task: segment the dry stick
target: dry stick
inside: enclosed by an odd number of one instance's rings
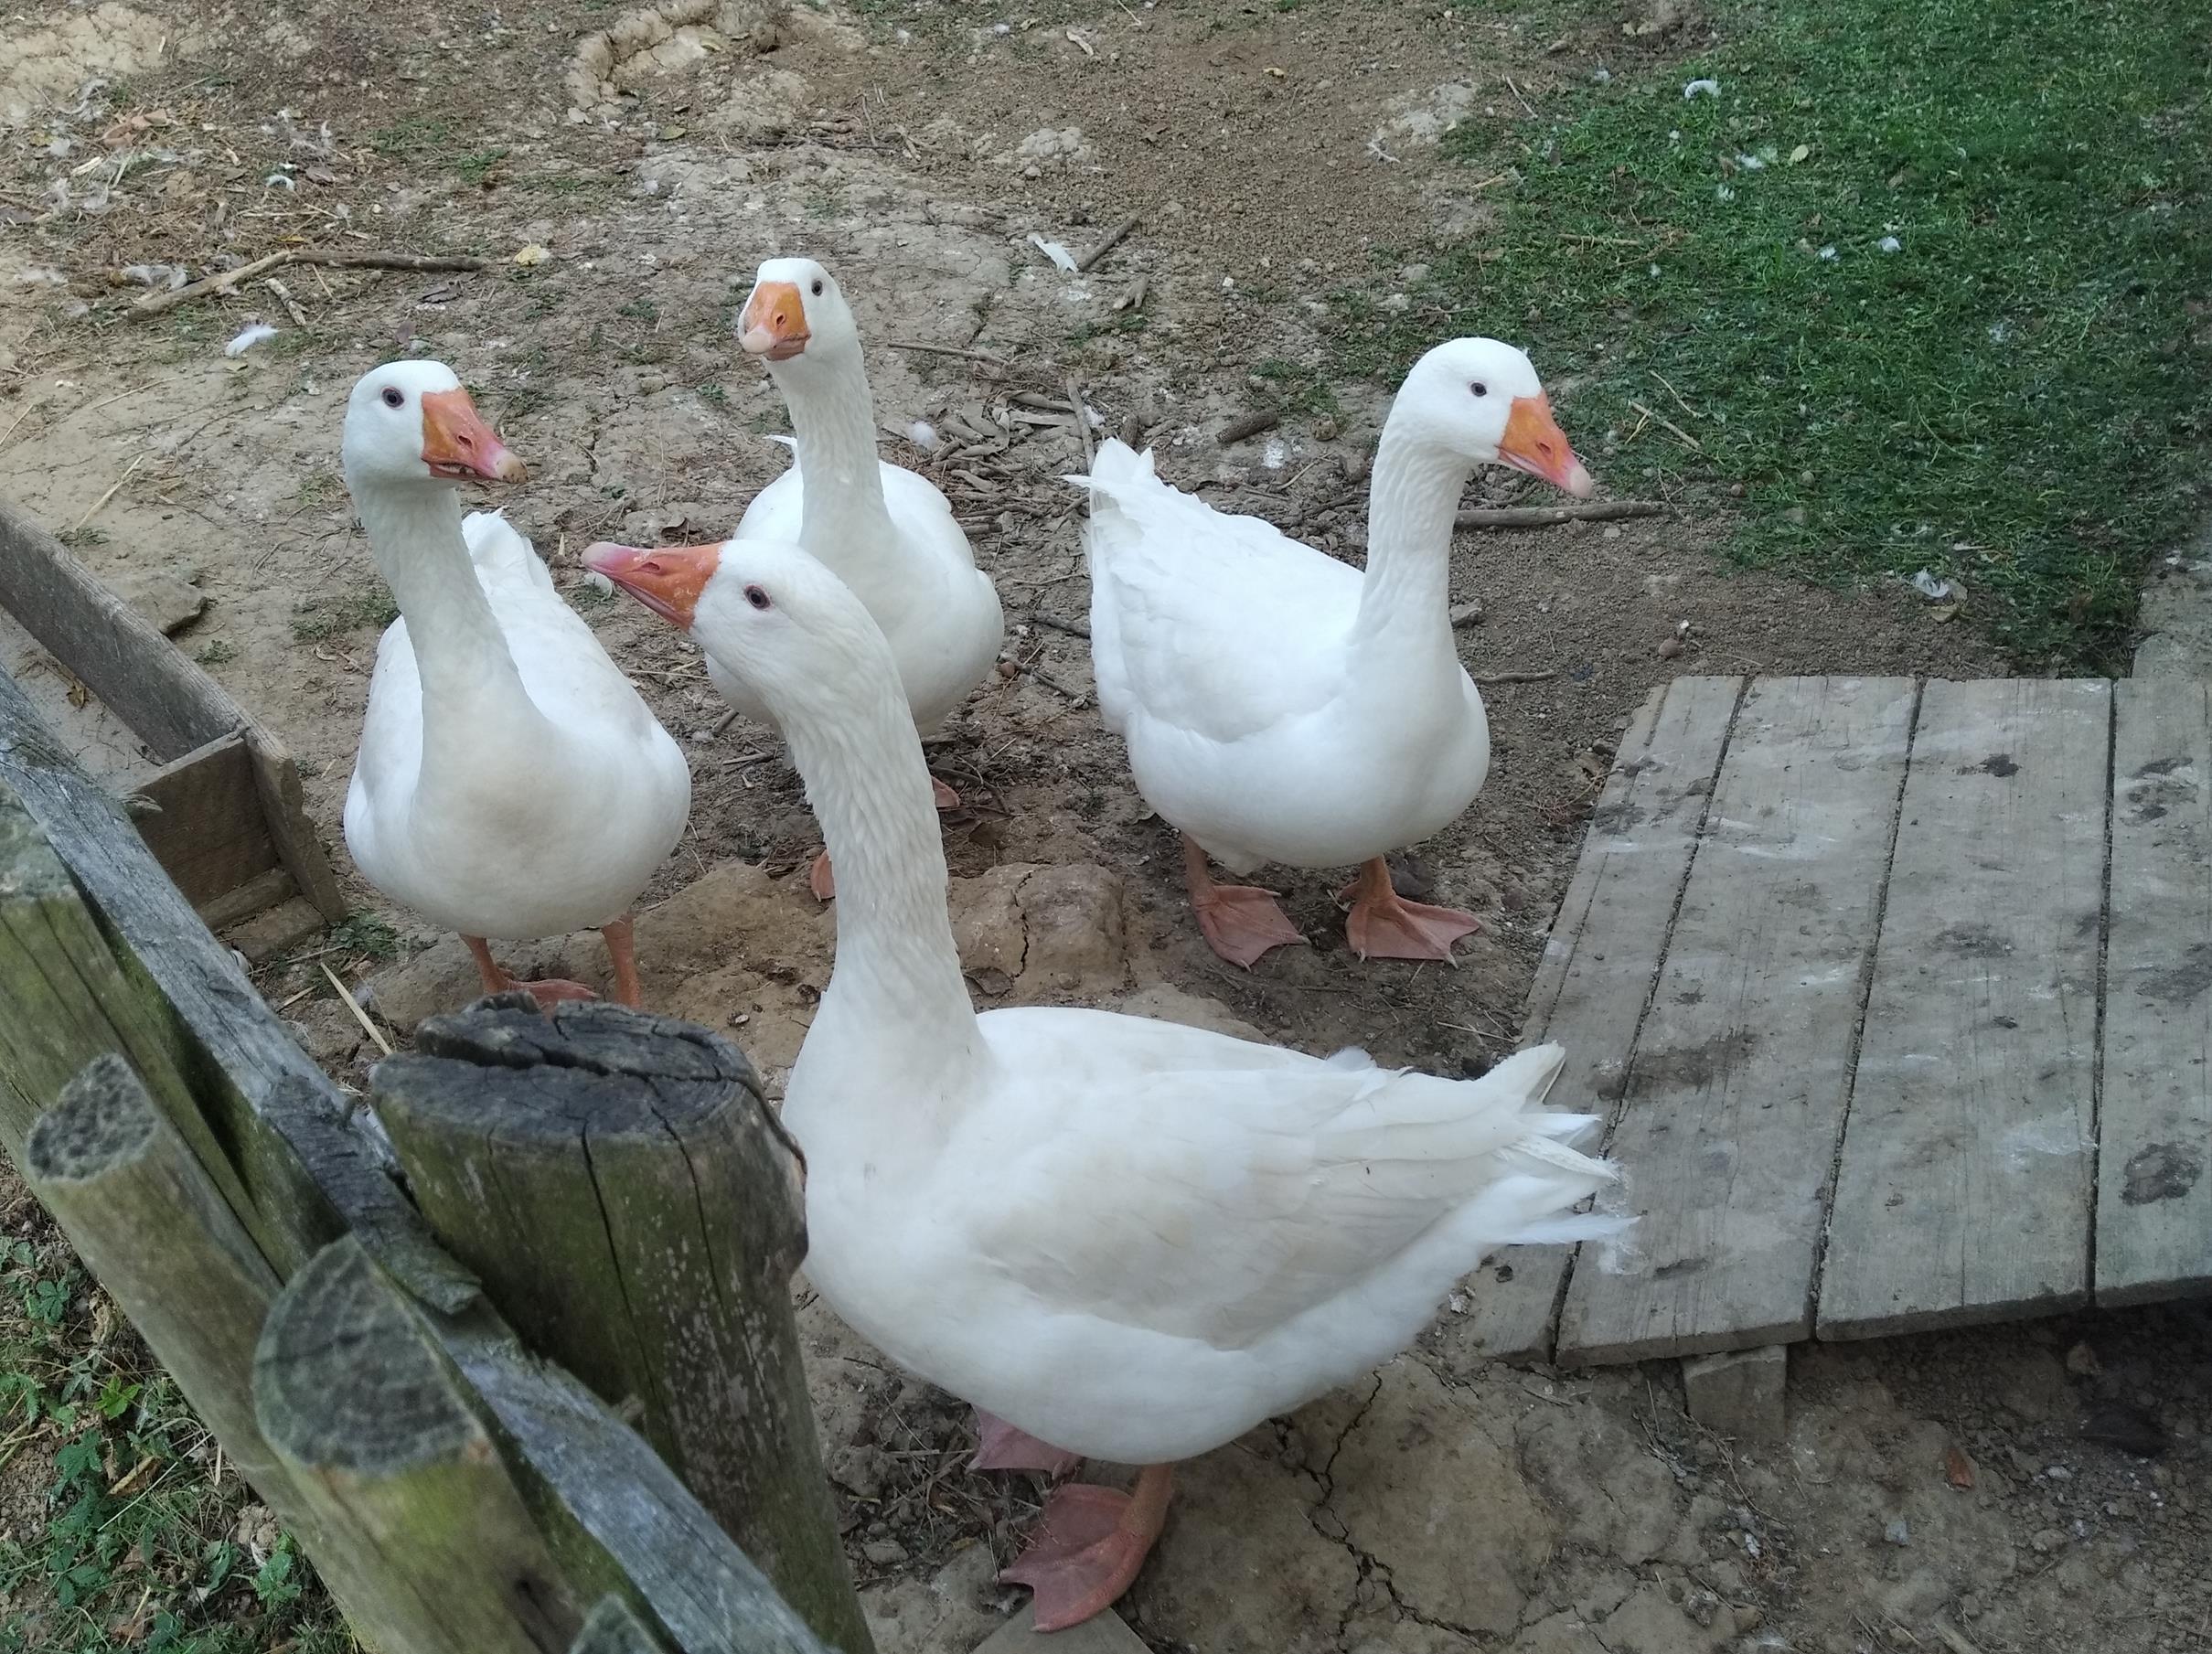
[[[0,432],[0,447],[4,447],[23,422],[33,411],[43,404],[43,399],[34,398],[27,401],[4,432]]]
[[[1139,218],[1132,216],[1114,226],[1092,250],[1077,260],[1076,270],[1078,273],[1086,272],[1117,246],[1138,225]]]
[[[1511,75],[1505,77],[1507,85],[1526,113],[1533,119],[1536,118],[1536,112]]]
[[[80,531],[114,496],[147,456],[147,453],[142,453],[133,460],[124,471],[93,504],[75,524],[72,532]]]
[[[1662,503],[1645,501],[1599,501],[1570,506],[1529,507],[1475,508],[1458,512],[1454,521],[1458,529],[1490,529],[1554,526],[1572,521],[1610,521],[1667,514],[1671,507]]]
[[[1673,434],[1693,451],[1702,454],[1702,445],[1680,426],[1640,402],[1631,400],[1630,406]]]
[[[354,1019],[387,1058],[394,1055],[393,1048],[383,1034],[369,1019],[341,980],[326,962],[318,962],[319,967]]]
[[[1086,624],[1064,620],[1039,612],[1031,614],[1029,618],[1030,623],[1088,640],[1092,635]]]
[[[306,328],[310,324],[306,314],[284,284],[274,277],[263,278],[262,284],[275,295],[297,326]]]
[[[1264,410],[1247,414],[1231,422],[1216,432],[1217,445],[1227,446],[1275,428],[1279,422],[1279,412]]]
[[[1089,427],[1088,416],[1075,376],[1070,375],[1065,381],[1068,399],[1083,450],[1086,475],[1095,464],[1095,449]]]
[[[919,341],[888,340],[891,348],[948,356],[993,365],[1001,368],[1010,368],[1012,365],[1008,358],[991,353]]]
[[[1560,674],[1555,670],[1510,670],[1492,674],[1475,677],[1473,680],[1477,685],[1484,687],[1546,681],[1556,678]]]
[[[180,304],[208,294],[231,293],[239,283],[288,265],[381,269],[422,272],[477,272],[486,268],[486,261],[472,257],[337,250],[287,249],[260,258],[231,271],[220,272],[171,291],[150,293],[134,302],[125,315],[143,317],[164,313]]]

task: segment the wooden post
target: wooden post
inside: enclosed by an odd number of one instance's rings
[[[587,1617],[582,1630],[567,1654],[668,1654],[665,1645],[649,1632],[619,1597],[610,1595],[600,1599]]]
[[[563,1007],[549,1019],[525,996],[502,996],[417,1030],[420,1051],[378,1065],[373,1099],[431,1227],[532,1348],[564,1364],[611,1405],[636,1398],[643,1434],[817,1635],[848,1654],[871,1654],[871,1644],[844,1558],[800,1360],[789,1282],[805,1248],[799,1156],[761,1098],[750,1066],[736,1050],[702,1029],[599,1003]]]
[[[270,1310],[251,1367],[255,1420],[334,1545],[347,1548],[384,1580],[385,1589],[348,1617],[364,1642],[386,1654],[554,1654],[571,1644],[583,1618],[468,1391],[402,1294],[351,1237],[328,1245],[291,1280]]]

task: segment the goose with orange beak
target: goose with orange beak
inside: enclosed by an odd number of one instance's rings
[[[1269,890],[1214,881],[1208,859],[1244,873],[1271,862],[1307,869],[1357,864],[1360,876],[1345,891],[1348,943],[1362,958],[1450,961],[1454,941],[1481,927],[1473,913],[1407,900],[1395,891],[1385,855],[1440,832],[1469,806],[1486,777],[1491,747],[1482,699],[1460,660],[1448,611],[1452,534],[1459,494],[1474,468],[1494,463],[1524,471],[1575,496],[1588,495],[1592,479],[1555,421],[1544,389],[1524,353],[1495,339],[1461,338],[1433,348],[1410,370],[1384,424],[1373,470],[1364,574],[1253,518],[1226,515],[1159,480],[1150,455],[1107,440],[1083,483],[1093,497],[1086,547],[1092,581],[1091,646],[1103,719],[1126,739],[1138,791],[1181,836],[1185,884],[1202,934],[1218,956],[1248,968],[1273,947],[1304,941]]]
[[[855,317],[834,277],[813,260],[785,257],[762,263],[738,325],[742,347],[764,365],[785,400],[796,434],[796,464],[752,501],[734,537],[798,542],[851,588],[885,635],[918,731],[931,733],[992,670],[1005,634],[999,603],[942,493],[925,478],[878,458],[876,419]],[[764,720],[766,711],[736,678],[718,669],[710,674],[721,695],[745,715]],[[826,901],[834,889],[826,855],[814,865],[813,888]],[[957,806],[957,793],[939,781],[934,790],[940,810]]]
[[[345,476],[378,565],[401,613],[380,641],[343,825],[347,847],[363,875],[389,898],[463,935],[488,992],[520,986],[545,1003],[593,995],[570,980],[516,981],[494,958],[489,942],[600,929],[609,952],[615,996],[633,1006],[641,1000],[628,910],[680,835],[689,809],[689,774],[682,753],[582,620],[564,604],[529,541],[497,513],[461,514],[456,483],[520,483],[527,474],[443,363],[389,363],[362,377],[350,395],[342,441]]]

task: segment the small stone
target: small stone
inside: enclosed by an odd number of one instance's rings
[[[117,596],[164,634],[172,635],[199,617],[208,606],[209,597],[197,587],[197,571],[152,570],[116,577],[112,586]]]
[[[1337,420],[1330,416],[1323,416],[1316,422],[1313,429],[1316,439],[1324,442],[1333,441],[1339,434],[1340,427]]]
[[[1660,645],[1657,653],[1661,658],[1671,659],[1678,657],[1684,653],[1684,646],[1680,637],[1669,637]]]
[[[2047,1555],[2058,1549],[2064,1542],[2064,1534],[2056,1529],[2045,1529],[2038,1531],[2030,1538],[2030,1546],[2036,1553]]]
[[[861,1549],[863,1558],[874,1567],[896,1567],[907,1561],[908,1553],[904,1547],[895,1541],[884,1539],[867,1542]]]
[[[1909,1546],[1911,1541],[1908,1522],[1904,1519],[1898,1518],[1887,1522],[1884,1531],[1885,1542],[1892,1545],[1902,1548]]]
[[[1731,496],[1739,498],[1744,496],[1746,491],[1745,486],[1741,482],[1729,485],[1728,492]]]
[[[2093,1376],[2100,1372],[2100,1365],[2092,1349],[2085,1341],[2078,1342],[2069,1349],[2065,1358],[2065,1365],[2068,1371],[2076,1376]]]

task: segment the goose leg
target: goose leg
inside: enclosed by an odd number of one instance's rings
[[[1388,958],[1452,962],[1451,944],[1460,937],[1483,928],[1472,913],[1408,901],[1395,893],[1385,859],[1379,856],[1363,864],[1358,879],[1339,896],[1352,898],[1346,927],[1347,938],[1361,959]]]
[[[979,1447],[971,1464],[973,1468],[988,1470],[1005,1469],[1042,1471],[1056,1477],[1071,1474],[1082,1462],[1081,1456],[1058,1449],[1024,1432],[1002,1419],[979,1408],[975,1409]]]
[[[809,888],[819,902],[828,902],[835,898],[834,874],[828,850],[824,849],[814,859],[809,874]],[[932,775],[933,801],[940,813],[958,807],[960,797],[956,792]]]
[[[1254,887],[1216,884],[1209,872],[1206,853],[1187,833],[1182,839],[1186,887],[1202,934],[1218,957],[1248,968],[1273,947],[1304,942],[1271,891]]]
[[[495,962],[485,937],[463,935],[463,940],[477,965],[487,995],[520,988],[530,993],[543,1008],[549,1010],[555,1005],[564,1001],[589,1000],[599,997],[583,984],[563,979],[550,979],[524,982],[515,978]]]
[[[601,934],[607,946],[613,965],[615,986],[614,999],[625,1006],[638,1008],[642,1004],[642,991],[635,960],[634,918],[627,914],[602,928]]]
[[[1127,1494],[1091,1484],[1066,1484],[1055,1490],[1047,1501],[1031,1542],[1016,1562],[999,1575],[1000,1582],[1029,1585],[1034,1593],[1033,1623],[1039,1632],[1053,1632],[1079,1624],[1107,1608],[1132,1584],[1163,1527],[1170,1491],[1170,1467],[1157,1464],[1141,1469],[1133,1491]]]

